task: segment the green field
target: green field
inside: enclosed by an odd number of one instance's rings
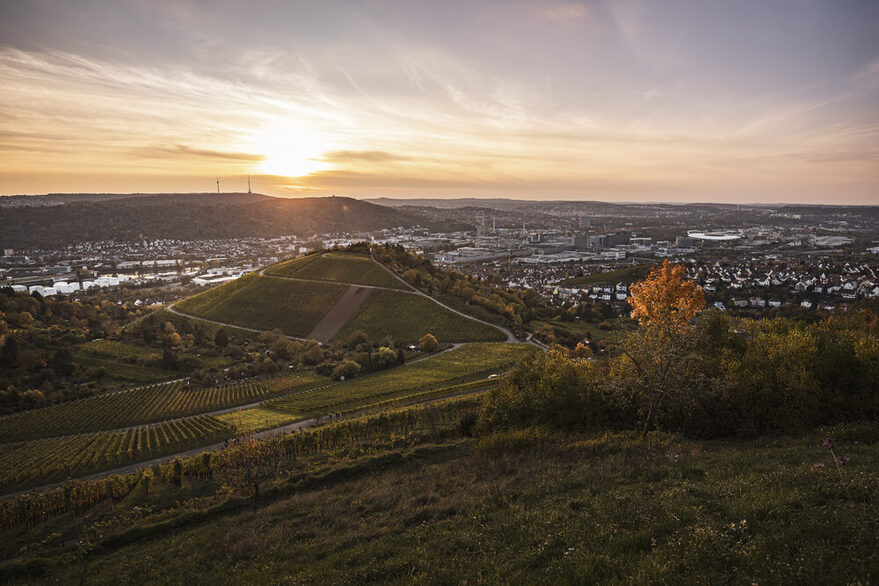
[[[568,287],[585,287],[600,284],[615,285],[619,283],[626,285],[630,285],[645,278],[653,267],[649,265],[641,265],[623,268],[618,270],[588,275],[565,280],[558,284]]]
[[[103,367],[106,371],[107,380],[124,383],[139,383],[157,381],[170,378],[173,374],[159,368],[144,366],[135,362],[139,359],[145,359],[154,354],[161,355],[161,350],[144,346],[109,340],[97,340],[77,345],[71,348],[74,360],[83,369]]]
[[[496,328],[453,313],[422,296],[390,291],[375,291],[356,315],[337,334],[336,339],[344,339],[357,329],[368,333],[372,339],[380,339],[389,335],[393,340],[403,342],[414,342],[427,333],[431,333],[441,342],[496,341],[506,341],[506,335]]]
[[[159,424],[108,432],[101,432],[4,444],[0,444],[0,470],[5,471],[0,478],[0,489],[9,489],[54,481],[68,477],[82,475],[174,453],[216,442],[232,435],[232,427],[209,415],[167,421]]]
[[[299,389],[307,388],[324,383],[328,380],[310,371],[273,381],[266,386],[261,382],[243,382],[202,389],[189,389],[185,381],[156,384],[129,390],[95,396],[28,411],[24,411],[0,418],[0,443],[111,429],[148,423],[251,403]]]
[[[259,330],[272,330],[279,327],[286,335],[305,338],[319,321],[347,290],[347,285],[330,283],[306,282],[278,279],[251,274],[234,281],[214,288],[177,303],[174,307],[185,314]]]
[[[399,289],[406,289],[405,285],[366,255],[350,253],[330,252],[331,253],[317,254],[283,262],[266,269],[265,274],[278,276],[366,285]]]
[[[263,407],[254,407],[220,414],[213,417],[235,429],[236,434],[245,434],[260,430],[269,429],[304,419],[298,414],[285,412]]]
[[[262,403],[264,407],[305,416],[319,415],[352,409],[392,399],[399,399],[474,380],[484,379],[489,375],[502,373],[527,356],[534,355],[538,350],[532,346],[513,344],[469,344],[463,347],[414,364],[366,376],[323,388],[294,393]]]

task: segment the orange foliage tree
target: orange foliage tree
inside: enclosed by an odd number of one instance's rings
[[[683,267],[665,260],[661,265],[653,269],[647,278],[631,287],[629,301],[633,308],[632,316],[641,326],[637,332],[630,335],[623,346],[622,360],[632,369],[640,391],[646,400],[646,413],[643,435],[647,435],[656,409],[668,398],[684,396],[688,390],[696,387],[700,372],[694,346],[695,339],[689,323],[705,306],[704,292],[694,284],[685,280]]]
[[[653,269],[646,279],[632,286],[630,290],[632,295],[627,300],[633,308],[632,315],[644,328],[681,329],[687,326],[690,320],[698,314],[705,306],[705,297],[701,288],[683,278],[684,270],[682,266],[673,264],[666,259],[661,265]]]

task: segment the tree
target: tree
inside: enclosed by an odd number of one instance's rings
[[[653,269],[647,277],[630,288],[632,295],[628,300],[633,309],[631,316],[641,325],[637,333],[630,334],[623,345],[623,359],[632,370],[646,400],[646,412],[643,434],[646,438],[656,410],[667,398],[684,396],[690,388],[694,387],[700,371],[696,364],[698,357],[694,351],[696,338],[690,322],[705,306],[704,292],[694,284],[685,280],[683,267],[669,263],[666,259],[660,266]]]
[[[438,346],[438,342],[435,336],[427,332],[419,341],[419,345],[422,350],[426,352],[432,352],[436,350]]]
[[[343,378],[347,379],[352,377],[361,371],[361,364],[351,360],[346,360],[341,363],[333,370],[332,375],[333,378],[338,380]]]
[[[224,329],[220,328],[215,335],[213,341],[216,346],[220,348],[224,348],[228,345],[229,341],[228,335]]]
[[[220,451],[217,456],[217,467],[223,471],[227,480],[226,486],[233,490],[251,498],[255,509],[258,502],[260,485],[265,481],[275,476],[280,462],[282,451],[278,438],[268,438],[260,440],[251,439],[245,440],[232,447]]]

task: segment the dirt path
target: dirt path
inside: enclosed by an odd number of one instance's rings
[[[307,336],[322,342],[327,342],[332,339],[341,328],[350,320],[372,293],[372,289],[358,285],[350,285],[343,295],[323,317]]]

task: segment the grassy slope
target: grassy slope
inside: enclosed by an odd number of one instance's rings
[[[343,339],[356,330],[362,330],[370,334],[371,339],[380,339],[387,335],[396,341],[410,342],[416,341],[425,334],[431,333],[441,342],[482,341],[502,341],[506,339],[505,335],[497,329],[450,312],[425,297],[390,291],[376,291],[365,304],[359,313],[337,334],[337,338]]]
[[[266,270],[266,274],[290,277],[351,283],[399,289],[406,288],[403,284],[365,255],[349,253],[333,252],[320,255],[312,255],[274,265]]]
[[[337,474],[254,511],[236,513],[149,538],[102,555],[94,564],[94,583],[158,582],[174,584],[195,576],[203,583],[457,583],[462,581],[500,583],[685,583],[869,583],[879,576],[879,545],[875,535],[879,503],[879,444],[841,440],[839,450],[852,459],[840,478],[818,436],[739,442],[690,442],[655,433],[644,445],[635,434],[549,436],[540,441],[540,433],[522,432],[475,442],[451,442],[445,450],[426,451],[368,471]],[[70,583],[78,577],[73,562],[44,577]],[[319,478],[324,468],[311,473]]]
[[[285,334],[300,337],[306,336],[347,289],[346,285],[327,283],[309,283],[274,279],[251,274],[179,302],[176,306],[182,312],[204,318],[261,330],[281,329]]]
[[[535,347],[518,344],[469,344],[461,348],[418,363],[350,380],[340,384],[264,402],[264,406],[283,411],[306,415],[322,414],[401,397],[485,377],[491,374],[499,374],[510,368],[518,361],[537,352]]]
[[[591,274],[591,275],[564,280],[559,284],[569,287],[579,287],[592,286],[598,284],[603,284],[614,285],[618,283],[629,285],[645,278],[653,267],[646,265],[635,266],[608,272]]]

